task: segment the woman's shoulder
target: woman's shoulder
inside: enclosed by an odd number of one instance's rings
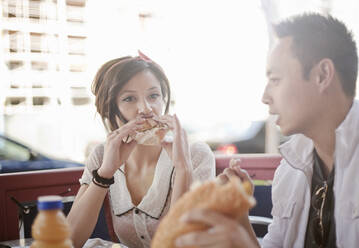
[[[192,155],[196,153],[213,153],[210,148],[208,144],[204,142],[195,142],[190,144],[190,150]]]
[[[99,155],[103,155],[104,151],[104,143],[99,143],[95,145],[94,145],[90,154],[93,156],[95,155],[95,156]]]
[[[104,151],[104,145],[103,143],[99,143],[95,145],[94,145],[90,152],[86,162],[86,164],[91,164],[96,163],[94,164],[99,164],[103,157]]]
[[[203,142],[195,142],[190,145],[190,148],[192,160],[195,164],[199,163],[201,161],[211,159],[211,160],[213,159],[214,161],[214,155],[208,144],[207,144]]]

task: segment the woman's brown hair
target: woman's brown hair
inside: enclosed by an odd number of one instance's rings
[[[169,82],[161,67],[152,61],[143,59],[140,57],[134,57],[126,56],[128,57],[117,58],[109,61],[102,65],[96,74],[96,75],[92,84],[92,93],[96,96],[95,104],[98,112],[101,116],[107,131],[111,131],[115,130],[119,127],[116,120],[116,116],[125,124],[127,121],[120,112],[117,106],[116,101],[117,95],[126,83],[137,74],[146,70],[151,72],[159,81],[163,98],[166,104],[165,113],[168,113],[170,101],[170,91]]]

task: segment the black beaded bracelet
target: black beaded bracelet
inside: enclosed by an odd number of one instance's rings
[[[98,175],[98,169],[96,169],[92,171],[93,179],[94,177],[95,181],[103,185],[109,185],[114,184],[114,177],[107,179],[109,178],[104,178]]]
[[[105,185],[100,183],[95,180],[95,178],[92,178],[92,182],[96,185],[102,188],[107,188],[107,189],[111,186],[107,184]]]

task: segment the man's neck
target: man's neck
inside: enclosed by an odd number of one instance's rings
[[[328,149],[322,149],[316,144],[315,143],[315,148],[318,155],[323,162],[324,166],[323,171],[324,176],[327,178],[329,174],[333,169],[334,165],[334,153],[335,145],[334,143],[332,148],[328,145],[326,148]],[[335,140],[334,138],[334,142],[335,144]]]
[[[334,164],[334,157],[336,137],[336,130],[344,120],[349,112],[352,105],[352,102],[349,101],[339,107],[337,107],[329,112],[328,118],[323,118],[322,122],[314,132],[310,136],[314,143],[314,146],[319,156],[323,162],[325,166],[326,170],[325,174],[329,174],[333,168]]]

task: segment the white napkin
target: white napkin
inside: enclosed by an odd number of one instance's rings
[[[112,248],[113,246],[117,248],[119,247],[115,245],[119,245],[109,241],[103,240],[99,238],[93,238],[95,239],[90,239],[84,244],[83,248]],[[125,245],[120,244],[120,247],[123,248],[129,248],[125,246],[123,246]]]

